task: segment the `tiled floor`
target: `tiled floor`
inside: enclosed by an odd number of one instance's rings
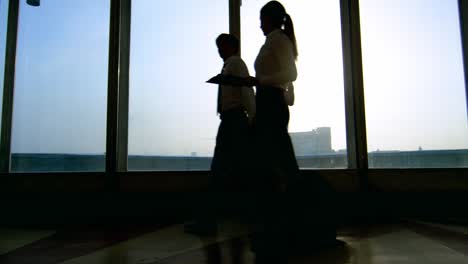
[[[135,263],[134,264],[217,263],[245,264],[255,263],[256,257],[250,250],[248,232],[245,226],[233,221],[222,222],[217,237],[201,238],[184,234],[182,225],[158,225],[142,227],[110,228],[87,228],[56,230],[41,230],[0,228],[0,263],[52,263],[75,264],[79,263],[96,264],[108,263],[117,264]],[[338,238],[346,243],[344,246],[315,252],[309,252],[303,256],[290,257],[286,263],[313,263],[336,264],[359,263],[365,264],[376,263],[408,264],[421,263],[468,264],[468,227],[446,225],[406,220],[396,224],[380,225],[340,229]]]

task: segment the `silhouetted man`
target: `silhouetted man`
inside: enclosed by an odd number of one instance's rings
[[[219,198],[225,197],[226,192],[240,187],[240,183],[246,181],[241,179],[246,173],[248,169],[248,160],[247,155],[249,143],[249,127],[255,115],[255,95],[252,87],[229,84],[220,84],[218,90],[218,99],[217,108],[221,121],[219,126],[211,169],[210,191],[209,204],[202,210],[194,223],[185,225],[185,232],[198,235],[212,235],[216,233],[217,225],[215,217],[214,209],[218,207],[216,203],[227,201]],[[239,50],[239,41],[235,36],[228,34],[221,34],[216,38],[216,43],[220,57],[224,60],[224,63],[221,74],[225,76],[233,77],[240,77],[244,78],[249,76],[248,69],[244,62],[238,54]]]

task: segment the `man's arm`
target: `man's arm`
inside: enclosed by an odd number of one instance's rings
[[[241,89],[241,97],[242,103],[246,110],[248,115],[249,120],[252,121],[256,113],[255,100],[255,95],[252,87],[240,86],[237,88]],[[248,69],[244,61],[240,58],[232,61],[226,65],[224,73],[227,75],[231,75],[241,77],[248,77],[249,75]]]
[[[242,101],[248,115],[249,122],[252,123],[256,113],[255,96],[254,92],[252,87],[248,87],[244,86],[243,88],[242,86]]]

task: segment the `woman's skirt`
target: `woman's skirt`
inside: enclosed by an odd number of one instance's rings
[[[263,184],[265,188],[277,187],[278,184],[287,184],[288,180],[297,175],[299,170],[291,139],[288,132],[289,114],[289,108],[285,101],[283,89],[275,87],[257,87],[256,96],[256,115],[254,129],[255,155],[255,160],[259,184]]]

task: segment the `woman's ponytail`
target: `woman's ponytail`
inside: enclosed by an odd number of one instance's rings
[[[297,59],[298,53],[297,45],[295,36],[293,22],[289,14],[286,13],[285,15],[284,26],[283,32],[288,36],[291,41],[293,45],[293,50],[295,59]]]

